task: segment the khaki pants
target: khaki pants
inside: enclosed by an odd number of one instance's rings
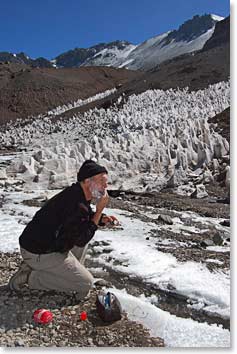
[[[76,291],[81,298],[84,298],[88,293],[92,286],[93,280],[94,279],[91,273],[84,267],[84,263],[87,247],[81,248],[75,246],[71,251],[63,253],[58,253],[58,252],[46,254],[34,254],[22,248],[21,247],[21,252],[23,259],[32,269],[28,281],[29,289],[50,290],[56,290],[65,292]]]

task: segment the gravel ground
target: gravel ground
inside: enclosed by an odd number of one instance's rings
[[[1,281],[0,302],[2,304],[0,308],[0,345],[6,347],[96,347],[164,347],[164,340],[160,338],[154,338],[150,336],[148,330],[141,325],[128,319],[126,313],[124,313],[121,320],[108,324],[102,321],[97,314],[95,305],[96,295],[100,290],[99,288],[92,290],[89,296],[83,301],[78,301],[76,293],[66,294],[61,292],[30,290],[26,287],[20,292],[11,291],[5,285],[10,277],[15,271],[21,260],[19,254],[0,253],[0,277]],[[35,310],[40,308],[45,308],[50,310],[53,314],[53,321],[47,325],[43,325],[35,324],[32,317]],[[84,321],[80,320],[80,313],[86,310],[88,318]]]

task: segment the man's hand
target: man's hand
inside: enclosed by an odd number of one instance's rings
[[[120,224],[118,220],[115,216],[111,216],[105,215],[101,218],[101,222],[105,224],[105,226],[113,226],[118,225]]]
[[[105,191],[104,195],[100,198],[96,205],[96,211],[93,217],[92,216],[92,220],[97,226],[99,223],[99,221],[101,217],[103,209],[104,209],[107,204],[109,200],[109,197],[107,191]]]
[[[104,195],[100,198],[96,205],[96,211],[100,212],[104,211],[103,210],[106,206],[108,204],[109,198],[107,191],[105,191]]]

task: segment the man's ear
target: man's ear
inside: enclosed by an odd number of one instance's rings
[[[87,179],[83,180],[84,186],[89,186],[90,180],[89,178],[85,178]]]

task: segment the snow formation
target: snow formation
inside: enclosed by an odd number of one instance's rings
[[[230,82],[221,82],[206,89],[190,93],[187,88],[182,90],[149,90],[141,94],[130,96],[121,109],[118,105],[123,97],[118,98],[117,105],[106,110],[97,108],[73,117],[67,121],[59,120],[52,124],[51,116],[36,119],[22,125],[18,122],[8,125],[6,131],[1,134],[0,141],[1,145],[7,147],[12,146],[19,147],[25,151],[1,172],[8,177],[14,176],[26,182],[25,187],[30,189],[47,188],[52,189],[65,187],[74,180],[79,167],[85,159],[94,159],[106,166],[109,172],[111,189],[133,190],[140,191],[156,191],[166,186],[173,187],[186,183],[188,175],[201,170],[206,181],[213,181],[213,175],[210,171],[210,167],[217,159],[229,154],[229,145],[226,139],[214,131],[214,125],[207,122],[208,118],[212,117],[226,109],[230,104]]]

